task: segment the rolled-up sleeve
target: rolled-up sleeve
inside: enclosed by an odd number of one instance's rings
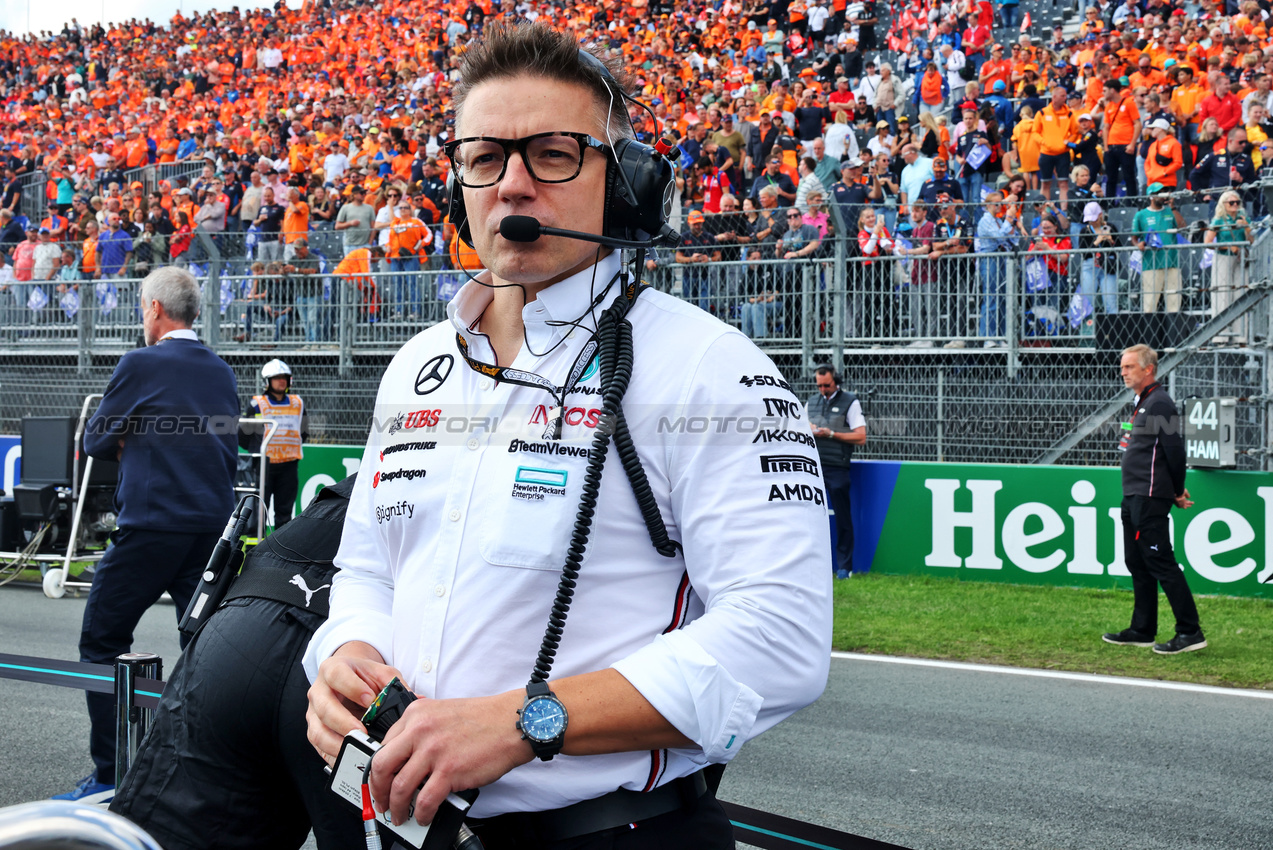
[[[687,573],[695,595],[702,601],[704,613],[679,630],[665,634],[613,664],[669,722],[698,745],[709,762],[728,762],[747,741],[819,698],[828,676],[831,629],[831,561],[826,492],[806,412],[771,361],[743,336],[733,333],[721,337],[706,350],[686,386],[680,412],[687,417],[707,416],[712,426],[697,434],[679,433],[667,446],[672,508],[681,537]]]

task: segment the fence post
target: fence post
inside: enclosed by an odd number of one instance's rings
[[[217,351],[220,338],[220,264],[219,257],[210,259],[208,275],[205,282],[203,296],[203,303],[201,311],[204,342],[213,351]],[[203,233],[203,238],[208,235]],[[210,243],[211,239],[205,240]]]
[[[1020,333],[1020,321],[1018,315],[1018,254],[1015,249],[1006,259],[1005,306],[1005,330],[1007,347],[1006,370],[1008,379],[1014,379],[1020,367],[1019,349]]]
[[[936,389],[936,462],[944,462],[944,368],[939,368],[937,372]]]
[[[807,261],[801,265],[801,287],[802,291],[801,306],[801,345],[802,367],[806,373],[814,367],[814,358],[813,354],[816,320],[814,306],[814,289],[812,284],[814,268],[812,261]]]
[[[832,320],[831,337],[832,341],[831,364],[839,375],[844,373],[844,353],[847,342],[846,321],[847,297],[845,248],[843,231],[838,229],[835,239],[835,256],[828,282],[832,307]]]
[[[162,659],[153,653],[137,652],[122,654],[116,658],[115,668],[116,726],[116,788],[120,787],[140,743],[149,727],[153,714],[152,710],[136,705],[135,696],[136,680],[140,678],[162,679]]]
[[[352,281],[345,278],[335,277],[339,299],[338,354],[338,372],[341,378],[348,378],[351,372],[352,363],[353,321],[354,298]]]
[[[80,282],[79,292],[80,299],[77,317],[77,375],[81,377],[87,375],[91,363],[93,312],[97,306],[97,302],[94,283],[91,279],[86,279]]]

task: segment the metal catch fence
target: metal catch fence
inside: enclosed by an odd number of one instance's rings
[[[863,400],[871,436],[860,456],[898,459],[1036,462],[1080,429],[1089,429],[1054,459],[1069,463],[1116,464],[1116,415],[1091,427],[1087,420],[1120,393],[1116,347],[1096,334],[1103,313],[1143,313],[1150,251],[1140,252],[1138,272],[1132,245],[1032,253],[1026,243],[1011,251],[916,255],[849,256],[857,245],[834,239],[808,257],[776,259],[768,245],[751,247],[730,262],[676,263],[673,252],[660,252],[646,278],[655,286],[692,302],[748,334],[775,359],[801,395],[812,394],[812,368],[820,362],[836,365]],[[335,262],[325,259],[318,274],[245,274],[231,265],[200,267],[205,302],[195,330],[236,369],[245,398],[259,388],[259,365],[278,355],[292,363],[312,415],[315,440],[356,443],[365,440],[378,380],[391,355],[412,335],[445,318],[445,305],[468,277],[457,271],[377,272],[353,277],[334,275]],[[1269,373],[1269,305],[1263,296],[1273,276],[1273,240],[1263,231],[1253,244],[1222,244],[1241,253],[1224,255],[1197,240],[1155,249],[1177,259],[1181,327],[1173,389],[1178,399],[1188,395],[1239,396],[1241,467],[1267,468]],[[0,432],[15,433],[22,414],[73,412],[86,393],[102,391],[120,354],[139,343],[138,278],[18,284],[0,302]],[[1165,275],[1158,311],[1170,308],[1174,280]],[[39,285],[46,303],[33,311],[31,296]],[[1222,270],[1215,261],[1223,255],[1239,259]],[[80,289],[73,302],[57,286]]]

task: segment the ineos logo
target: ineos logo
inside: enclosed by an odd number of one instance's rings
[[[415,393],[419,395],[426,395],[440,388],[444,383],[453,367],[454,359],[451,354],[442,354],[431,359],[424,364],[417,376],[414,387]]]

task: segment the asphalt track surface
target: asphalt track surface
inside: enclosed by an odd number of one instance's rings
[[[917,850],[992,850],[1012,848],[1264,850],[1273,847],[1273,705],[1265,692],[1146,687],[1111,678],[1025,675],[968,665],[927,666],[850,656],[834,658],[828,691],[817,703],[746,746],[725,774],[721,798]],[[75,690],[0,679],[0,710],[5,718],[0,737],[0,806],[41,799],[71,788],[89,769],[84,697]],[[0,652],[73,660],[85,597],[47,600],[37,588],[0,588]],[[173,605],[161,603],[148,613],[138,630],[134,649],[158,652],[170,668],[178,653]]]

